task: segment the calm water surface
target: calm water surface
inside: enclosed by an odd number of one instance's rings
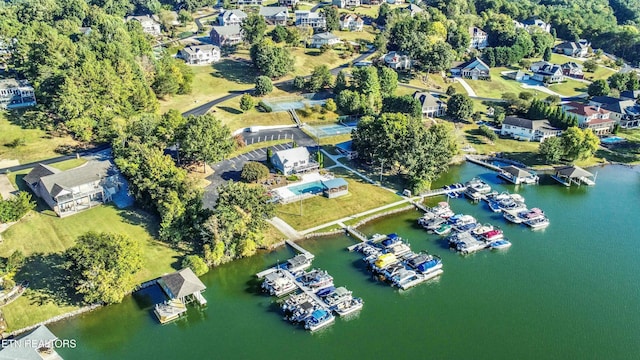
[[[159,325],[152,315],[153,291],[127,298],[123,303],[49,326],[62,339],[77,339],[78,348],[59,350],[64,359],[312,359],[385,358],[406,359],[424,358],[447,359],[637,359],[640,353],[640,220],[640,169],[615,166],[598,169],[597,186],[568,189],[554,182],[544,182],[537,186],[516,187],[503,184],[493,173],[474,165],[464,165],[453,169],[441,180],[441,184],[465,181],[478,175],[499,191],[509,190],[524,195],[529,206],[543,208],[552,222],[546,230],[534,232],[523,226],[507,224],[484,204],[474,205],[463,199],[451,199],[452,208],[501,227],[514,246],[502,252],[485,251],[466,257],[450,252],[439,237],[427,233],[414,225],[419,212],[409,212],[370,224],[360,229],[369,234],[396,232],[411,242],[413,250],[426,250],[443,258],[445,272],[439,279],[404,292],[374,281],[364,269],[359,256],[344,249],[354,241],[345,236],[310,240],[300,243],[317,256],[313,266],[329,270],[337,286],[344,285],[366,301],[363,310],[352,320],[339,319],[328,329],[312,334],[283,321],[274,299],[260,293],[254,274],[293,255],[289,249],[263,254],[215,269],[202,278],[208,288],[204,294],[210,303],[204,312],[191,308],[186,319],[164,326]]]

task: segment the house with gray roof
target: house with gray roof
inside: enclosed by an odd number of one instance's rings
[[[587,56],[589,47],[590,47],[590,43],[583,39],[576,42],[572,42],[566,41],[561,43],[554,47],[555,52],[569,56],[576,57],[583,57]]]
[[[287,6],[272,6],[268,7],[260,7],[259,14],[264,17],[266,22],[273,25],[279,25],[286,26],[289,14]]]
[[[4,79],[0,80],[0,109],[11,109],[36,105],[36,99],[34,89],[27,80],[19,80],[12,78],[8,79]]]
[[[212,45],[204,44],[206,45],[189,46],[184,48],[180,50],[177,56],[182,59],[188,64],[194,65],[201,64],[209,64],[220,61],[221,53],[219,47]]]
[[[565,80],[565,76],[561,66],[554,64],[547,63],[540,67],[533,73],[532,79],[538,81],[548,84],[558,83]]]
[[[292,8],[296,6],[299,2],[299,0],[278,0],[278,4],[281,6],[291,7]]]
[[[474,26],[468,28],[470,37],[470,42],[469,49],[475,49],[482,50],[488,46],[488,34],[481,29]]]
[[[60,217],[65,217],[110,201],[121,185],[119,173],[113,163],[108,160],[92,160],[81,166],[65,171],[61,171],[55,168],[42,164],[36,165],[29,174],[23,178],[26,184],[36,196],[42,198],[53,211]]]
[[[564,75],[567,76],[574,78],[582,79],[584,78],[583,67],[582,65],[575,62],[567,62],[561,65],[561,67]]]
[[[487,80],[491,78],[490,71],[490,67],[480,59],[476,57],[468,61],[455,66],[450,69],[452,75],[470,79],[475,80]]]
[[[407,70],[412,68],[413,63],[411,59],[408,55],[400,53],[395,51],[391,51],[380,58],[386,65],[395,70]]]
[[[306,147],[297,147],[279,151],[273,154],[270,160],[274,167],[285,175],[307,172],[307,171],[316,170],[319,168],[319,164],[310,159],[310,154]]]
[[[299,27],[310,27],[314,29],[322,29],[326,28],[326,20],[323,14],[319,12],[314,12],[307,10],[296,10],[294,14],[295,18],[295,25]]]
[[[340,30],[347,31],[363,31],[364,21],[361,17],[356,14],[342,14],[339,21],[340,23]]]
[[[314,34],[311,38],[311,42],[310,47],[316,48],[320,48],[323,46],[333,46],[338,44],[342,41],[337,36],[330,32],[325,32],[323,33]]]
[[[263,0],[238,0],[237,3],[238,6],[262,6],[263,2]]]
[[[339,8],[353,8],[357,7],[361,5],[361,0],[332,0],[332,5],[333,5]]]
[[[500,133],[503,136],[508,136],[518,140],[537,141],[541,142],[550,137],[561,136],[562,130],[554,127],[546,120],[534,120],[526,119],[514,116],[507,116],[503,122]]]
[[[589,105],[598,107],[610,111],[609,118],[613,120],[623,128],[636,128],[640,127],[640,107],[633,99],[623,98],[617,98],[606,96],[595,96],[589,100]]]
[[[401,10],[402,12],[407,13],[412,17],[413,17],[417,14],[424,12],[424,9],[423,9],[417,5],[416,5],[412,3],[405,7]]]
[[[132,21],[136,21],[140,23],[142,27],[143,32],[155,36],[161,35],[161,24],[157,21],[150,15],[144,15],[140,16],[130,16],[126,17],[126,22]]]
[[[516,28],[523,28],[529,32],[532,32],[538,29],[549,33],[551,29],[550,24],[549,24],[538,18],[530,18],[521,22],[513,20],[514,24]]]
[[[64,360],[56,351],[55,348],[59,338],[51,332],[46,326],[41,325],[26,335],[13,339],[2,340],[3,346],[0,352],[0,360]]]
[[[201,294],[206,288],[206,287],[190,268],[184,268],[182,270],[162,276],[158,279],[158,283],[160,286],[170,299],[176,299],[186,303],[191,299],[196,299],[201,303],[206,302]]]
[[[220,47],[225,46],[231,46],[236,45],[240,43],[244,40],[240,25],[232,25],[228,26],[213,26],[210,35],[210,39],[212,43]]]
[[[446,103],[433,95],[427,92],[422,92],[416,91],[413,95],[414,99],[418,100],[420,102],[422,110],[422,118],[433,118],[445,115],[446,111]]]
[[[218,22],[220,26],[241,25],[248,15],[243,11],[239,9],[232,9],[230,10],[223,10],[218,16]]]

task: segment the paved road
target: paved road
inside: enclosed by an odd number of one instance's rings
[[[183,116],[196,115],[201,115],[205,114],[214,106],[225,101],[232,99],[236,97],[240,96],[245,93],[253,92],[253,88],[242,91],[239,91],[231,93],[220,98],[213,100],[183,113]],[[352,61],[355,62],[361,61],[369,57],[373,53],[373,49],[362,54]],[[341,70],[347,66],[341,66],[332,69],[331,72],[334,76]],[[292,81],[293,80],[283,80],[285,81],[280,81],[273,84],[275,86],[282,85]]]
[[[38,164],[49,164],[56,163],[61,161],[73,159],[77,157],[85,157],[94,156],[97,154],[110,149],[110,145],[104,144],[71,155],[63,155],[56,157],[39,161],[8,167],[0,168],[0,172],[4,173],[9,172],[13,172],[31,168]]]

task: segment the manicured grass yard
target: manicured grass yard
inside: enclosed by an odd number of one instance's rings
[[[4,240],[0,245],[0,256],[8,256],[15,250],[20,250],[28,257],[24,267],[16,276],[17,281],[28,280],[31,288],[20,298],[2,309],[9,328],[14,330],[72,310],[79,305],[72,289],[68,289],[68,273],[61,266],[64,260],[61,254],[75,243],[75,238],[88,231],[105,231],[125,234],[135,241],[139,242],[142,249],[143,267],[136,275],[136,282],[142,282],[174,270],[171,266],[179,259],[179,253],[154,239],[157,220],[144,212],[134,209],[118,209],[110,205],[103,205],[66,218],[58,218],[50,212],[32,212],[2,234]]]
[[[51,137],[41,130],[35,129],[24,129],[17,125],[11,124],[4,113],[0,112],[0,159],[16,159],[23,163],[41,160],[61,155],[55,151],[60,147],[70,147],[77,146],[78,142],[67,136],[63,137]],[[12,148],[11,143],[17,139],[23,141],[25,145],[19,145]]]
[[[338,198],[330,199],[320,196],[313,197],[302,202],[302,217],[300,214],[300,203],[296,202],[289,204],[278,206],[276,215],[298,230],[302,230],[344,217],[374,208],[400,200],[401,197],[384,189],[368,183],[356,176],[345,170],[339,169],[333,169],[336,176],[343,177],[349,182],[349,194]]]
[[[236,98],[226,101],[215,106],[213,114],[231,129],[231,131],[252,126],[261,125],[289,125],[294,123],[290,115],[286,112],[275,112],[267,113],[261,112],[254,108],[244,113],[239,108],[240,97],[236,97]]]
[[[376,32],[371,25],[366,25],[363,27],[363,31],[358,32],[352,31],[334,31],[334,34],[340,38],[341,40],[345,40],[357,42],[360,40],[363,40],[369,43],[373,42],[376,35]]]
[[[567,79],[565,82],[548,86],[549,89],[562,95],[569,96],[573,96],[586,93],[588,84],[571,79]]]
[[[522,88],[521,84],[514,80],[509,79],[502,75],[501,72],[508,71],[517,71],[504,67],[497,67],[490,70],[491,76],[491,80],[475,80],[465,79],[466,82],[473,88],[477,95],[481,97],[500,98],[503,93],[513,93],[518,94],[523,91],[527,91],[527,89]]]

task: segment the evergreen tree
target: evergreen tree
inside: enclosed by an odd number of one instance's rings
[[[547,47],[544,51],[543,58],[544,61],[551,61],[552,54],[552,50],[551,47]]]

